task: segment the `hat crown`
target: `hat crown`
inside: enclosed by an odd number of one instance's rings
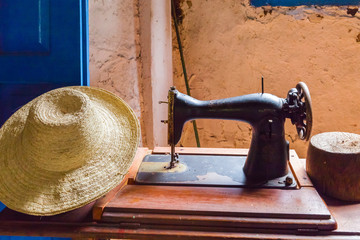
[[[65,89],[58,89],[40,96],[35,103],[31,106],[22,135],[23,154],[38,167],[49,171],[64,172],[77,168],[83,165],[96,143],[94,134],[90,134],[94,127],[99,128],[101,127],[88,96],[77,90]]]

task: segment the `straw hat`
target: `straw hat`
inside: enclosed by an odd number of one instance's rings
[[[121,182],[130,167],[138,145],[140,132],[138,120],[130,107],[120,98],[107,91],[91,87],[66,87],[50,91],[29,102],[10,117],[0,130],[0,201],[13,210],[33,215],[53,215],[68,211],[85,205],[102,196]]]

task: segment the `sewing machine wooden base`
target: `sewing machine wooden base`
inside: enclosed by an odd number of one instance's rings
[[[184,181],[172,183],[167,181],[159,184],[150,185],[143,176],[138,183],[133,176],[123,188],[105,205],[95,205],[94,209],[95,217],[98,221],[110,223],[120,223],[135,227],[145,227],[153,229],[168,229],[189,230],[226,231],[230,232],[247,231],[256,232],[260,230],[279,229],[293,230],[295,232],[302,232],[328,230],[336,229],[336,224],[325,204],[314,188],[310,184],[307,178],[300,174],[301,179],[297,179],[299,188],[295,189],[251,188],[243,188],[230,186],[202,186],[196,181],[189,181],[192,185]],[[213,156],[219,154],[205,149],[178,149],[182,155],[190,154],[201,157],[208,155]],[[246,156],[246,150],[232,149],[220,153],[221,155]],[[166,148],[157,148],[151,153],[163,156],[170,150]],[[296,153],[292,150],[290,158],[297,159]],[[137,165],[142,161],[142,157],[135,160]],[[145,172],[149,178],[153,181],[151,174]],[[147,185],[141,185],[146,181]],[[186,185],[181,187],[180,183]]]
[[[211,189],[203,187],[166,186],[136,185],[134,181],[138,169],[144,156],[152,152],[159,154],[167,152],[169,148],[157,148],[152,151],[145,148],[139,148],[133,165],[123,182],[101,199],[82,208],[65,213],[50,217],[44,217],[30,216],[6,209],[0,213],[0,235],[45,236],[81,238],[154,239],[172,240],[244,239],[340,239],[360,239],[360,203],[348,203],[318,195],[307,176],[304,167],[304,160],[299,160],[294,151],[290,151],[292,168],[296,174],[298,183],[303,190],[293,190],[266,189],[262,191],[241,190],[234,188],[212,187]],[[194,154],[223,154],[242,155],[246,154],[248,150],[236,149],[208,149],[184,148],[176,151]],[[247,202],[236,201],[241,193]],[[294,195],[282,195],[289,191],[294,192]],[[335,219],[337,223],[337,230],[332,230],[335,226]],[[325,201],[326,205],[320,203],[321,199]],[[308,206],[307,201],[315,201]],[[299,197],[300,191],[305,195]]]

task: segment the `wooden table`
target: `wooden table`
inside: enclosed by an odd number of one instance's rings
[[[257,232],[251,231],[247,232],[243,230],[227,232],[213,230],[188,230],[172,228],[156,229],[129,223],[104,223],[97,220],[102,218],[103,211],[111,199],[115,197],[119,190],[135,179],[136,173],[143,157],[147,154],[153,152],[159,153],[168,151],[168,148],[157,148],[152,151],[145,148],[139,148],[133,164],[124,180],[119,186],[97,201],[82,208],[58,215],[50,217],[41,217],[31,216],[19,213],[6,208],[0,214],[0,235],[7,235],[30,236],[46,236],[80,238],[85,238],[152,239],[266,239],[360,239],[360,203],[348,203],[322,196],[338,225],[337,229],[333,231],[314,231],[294,233],[285,229],[264,229]],[[291,150],[290,155],[292,156],[291,164],[298,178],[298,181],[302,187],[313,188],[312,184],[304,170],[305,160],[297,157],[295,151]],[[186,152],[220,154],[247,154],[247,149],[228,149],[182,148],[176,150],[179,152]]]

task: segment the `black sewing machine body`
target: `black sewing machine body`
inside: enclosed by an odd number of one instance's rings
[[[180,139],[184,123],[189,120],[205,118],[214,119],[220,119],[244,121],[248,123],[252,126],[252,137],[251,144],[246,163],[243,170],[250,180],[266,180],[283,176],[288,172],[287,161],[289,159],[288,152],[288,143],[285,139],[284,134],[284,129],[285,115],[283,111],[284,100],[273,95],[265,93],[264,94],[258,93],[217,100],[204,101],[200,101],[174,90],[174,113],[173,117],[174,125],[174,142],[177,143]]]
[[[201,101],[179,92],[174,87],[169,90],[168,99],[169,108],[168,113],[168,143],[171,147],[171,155],[149,155],[144,159],[139,171],[136,182],[143,184],[210,185],[249,187],[265,187],[296,188],[296,181],[288,166],[289,156],[289,144],[285,139],[284,125],[286,118],[290,118],[292,122],[297,128],[300,139],[306,140],[310,137],[312,123],[311,100],[307,86],[303,83],[299,83],[296,88],[290,89],[286,98],[282,98],[266,93],[258,93],[216,100]],[[252,126],[252,138],[250,148],[247,156],[210,156],[204,157],[184,155],[175,152],[175,146],[180,140],[184,124],[188,121],[196,119],[219,119],[245,121]]]

